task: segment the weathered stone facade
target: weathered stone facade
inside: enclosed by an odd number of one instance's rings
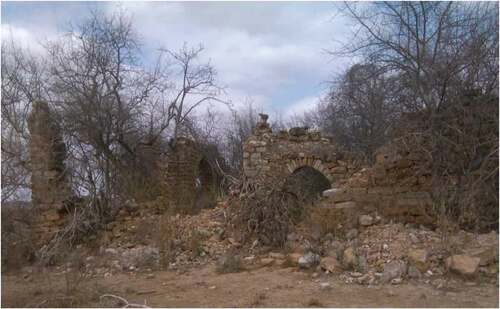
[[[276,134],[273,133],[267,122],[267,115],[261,115],[262,118],[255,129],[253,135],[245,142],[243,150],[243,171],[247,179],[259,182],[268,180],[283,182],[288,176],[301,167],[308,166],[313,168],[321,173],[333,184],[342,179],[344,179],[353,172],[350,162],[345,158],[334,143],[329,138],[323,137],[318,131],[310,131],[306,128],[293,128],[287,131],[281,131]]]
[[[67,179],[66,169],[64,162],[66,155],[66,148],[59,128],[51,113],[48,104],[44,102],[38,101],[33,104],[33,108],[28,120],[28,126],[31,137],[30,145],[31,167],[31,180],[32,202],[36,213],[36,221],[34,225],[34,230],[38,237],[41,244],[58,230],[63,221],[63,212],[65,203],[71,195],[70,185]]]
[[[176,211],[191,213],[210,206],[215,203],[215,198],[217,194],[217,181],[216,174],[194,141],[182,137],[178,138],[174,149],[167,153],[160,164],[160,168],[164,171],[164,179],[163,179],[165,190],[164,198],[168,205],[165,206]]]

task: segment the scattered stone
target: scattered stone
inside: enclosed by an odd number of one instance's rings
[[[293,241],[291,242],[298,240],[298,235],[295,233],[289,233],[287,236],[287,240],[289,241]]]
[[[330,189],[323,191],[322,195],[324,196],[322,197],[331,197],[335,196],[335,195],[340,193],[342,190],[335,188],[331,188],[333,189]]]
[[[323,238],[324,241],[329,242],[333,241],[334,239],[334,235],[331,233],[327,233]]]
[[[369,266],[366,257],[361,255],[362,256],[358,256],[358,269],[359,271],[364,273],[368,271],[369,270]]]
[[[252,244],[251,249],[253,249],[259,245],[259,241],[257,240],[255,240]],[[229,238],[228,241],[230,241]]]
[[[386,283],[392,280],[393,279],[402,277],[407,271],[407,266],[405,262],[403,261],[398,260],[394,260],[384,265],[384,268],[381,279],[382,282]]]
[[[412,244],[418,244],[420,241],[418,237],[413,233],[409,233],[408,236]]]
[[[115,255],[119,253],[118,252],[116,249],[112,248],[107,248],[103,251],[107,254]]]
[[[403,279],[401,278],[395,278],[391,280],[391,284],[393,285],[397,285],[402,283]]]
[[[316,278],[320,276],[319,275],[317,272],[315,272],[310,276],[314,279]]]
[[[293,253],[288,255],[288,260],[294,265],[299,265],[299,259],[303,256],[299,253]]]
[[[369,215],[361,215],[359,218],[359,224],[363,226],[369,226],[373,224],[373,217],[372,217]]]
[[[307,253],[299,258],[298,263],[300,268],[309,268],[316,265],[320,262],[320,256],[317,254],[310,252]]]
[[[408,259],[411,265],[413,265],[418,268],[421,272],[425,272],[428,268],[428,254],[427,250],[423,249],[410,249],[408,253]]]
[[[355,239],[358,235],[358,230],[356,229],[350,229],[346,234],[346,238],[349,240]]]
[[[233,238],[229,237],[231,238],[228,238],[229,243],[234,246],[236,247],[240,247],[241,245],[241,243],[240,243]]]
[[[213,286],[208,287],[209,290],[213,290],[217,288],[216,287],[215,285]]]
[[[316,241],[320,240],[322,234],[322,230],[321,226],[317,225],[313,225],[311,229],[311,238]]]
[[[448,269],[457,273],[464,275],[470,275],[474,274],[477,270],[480,262],[480,258],[476,257],[472,257],[467,255],[454,255],[447,258],[446,261],[446,265]]]
[[[366,274],[358,278],[356,278],[356,282],[361,285],[371,285],[375,282],[375,278],[373,275],[369,274]]]
[[[358,278],[362,276],[363,276],[363,274],[359,272],[352,272],[351,271],[350,276],[354,278]]]
[[[343,260],[342,258],[343,264],[347,269],[356,267],[357,258],[354,249],[351,247],[347,247],[343,252]]]
[[[322,282],[321,284],[320,282],[320,289],[322,290],[326,290],[331,289],[331,287],[330,283],[326,282]]]
[[[270,253],[269,256],[270,258],[277,259],[284,259],[285,257],[285,255],[281,253]]]
[[[417,267],[413,265],[410,265],[408,268],[408,276],[413,279],[417,279],[421,278],[422,274],[421,273]]]
[[[151,273],[146,275],[146,279],[151,279],[155,278],[155,275]]]
[[[260,265],[263,266],[269,266],[273,264],[275,260],[272,258],[261,258],[260,261]]]
[[[328,256],[323,258],[322,257],[320,265],[322,269],[330,273],[332,273],[336,271],[340,268],[340,264],[335,257]]]
[[[444,288],[446,285],[446,280],[438,278],[439,279],[436,279],[432,281],[431,282],[431,286],[432,284],[435,288],[440,289]]]
[[[120,260],[121,265],[125,268],[129,268],[134,267],[134,268],[141,267],[154,266],[158,265],[159,261],[159,253],[158,249],[153,247],[147,246],[139,246],[134,248],[125,250],[123,252],[121,255]]]
[[[488,247],[483,247],[467,251],[467,255],[474,257],[480,258],[479,266],[485,266],[495,262],[496,261],[498,261],[498,247],[492,246]]]

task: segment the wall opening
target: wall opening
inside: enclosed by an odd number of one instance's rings
[[[203,158],[198,165],[197,171],[197,175],[195,181],[195,186],[196,190],[195,195],[195,206],[194,204],[195,212],[205,208],[210,208],[215,207],[216,204],[217,194],[215,177],[211,165],[207,160]]]
[[[283,188],[287,191],[296,194],[300,198],[307,202],[311,202],[319,198],[324,190],[331,188],[331,184],[327,177],[317,170],[312,167],[308,166],[302,166],[297,169],[286,178]]]

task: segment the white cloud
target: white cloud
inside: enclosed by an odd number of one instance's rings
[[[333,38],[343,37],[346,31],[345,21],[334,17],[334,8],[330,3],[307,2],[286,3],[246,2],[128,2],[120,3],[104,2],[93,6],[102,6],[108,14],[120,7],[131,13],[136,30],[144,42],[145,55],[149,59],[153,59],[155,50],[160,47],[178,49],[186,42],[192,45],[202,43],[205,47],[204,57],[211,60],[217,70],[220,83],[227,87],[228,98],[236,104],[242,104],[247,97],[251,97],[266,109],[281,108],[283,104],[289,106],[288,110],[299,112],[301,106],[305,106],[308,98],[314,97],[314,93],[321,91],[319,84],[329,78],[331,72],[342,67],[345,63],[341,61],[331,61],[331,56],[324,53],[323,49],[331,47]],[[63,26],[70,21],[77,21],[87,14],[89,5],[74,3],[53,3],[50,9],[42,5],[39,13],[33,10],[26,14],[9,18],[7,22],[20,33],[15,36],[27,42],[36,42],[40,38],[51,37]],[[30,7],[37,7],[38,3],[32,3]],[[5,24],[1,24],[3,34]]]
[[[301,99],[293,103],[284,111],[285,119],[288,119],[296,115],[300,115],[304,113],[305,112],[312,111],[317,105],[320,99],[320,97],[316,96],[309,96]]]

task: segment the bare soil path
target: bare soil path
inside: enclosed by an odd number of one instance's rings
[[[336,275],[323,275],[313,279],[310,273],[291,268],[266,267],[250,271],[228,274],[216,274],[214,264],[180,274],[172,271],[145,273],[121,273],[106,277],[97,277],[80,280],[67,274],[38,271],[28,277],[22,273],[2,275],[2,307],[14,307],[37,306],[46,307],[69,306],[89,307],[120,306],[121,304],[111,299],[105,300],[100,299],[101,295],[108,293],[123,297],[130,302],[156,307],[499,307],[498,285],[484,282],[462,282],[453,288],[437,289],[429,284],[413,282],[404,282],[399,285],[383,285],[370,287],[344,283]]]

